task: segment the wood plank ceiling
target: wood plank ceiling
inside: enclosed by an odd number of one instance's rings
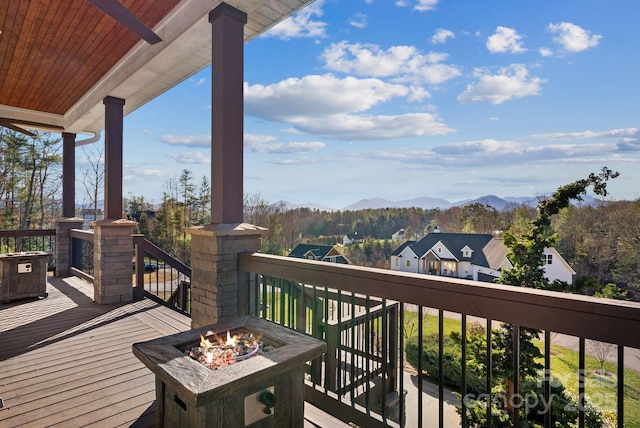
[[[205,67],[211,63],[211,25],[208,21],[209,12],[219,6],[222,0],[0,0],[0,126],[78,133],[97,133],[104,127],[104,97],[113,96],[125,99],[124,114],[128,114]],[[248,19],[244,33],[246,43],[314,0],[223,0],[228,4],[247,13]],[[161,42],[149,44],[102,10],[105,6],[110,11],[124,8],[161,38]],[[92,4],[101,2],[101,9]]]
[[[66,0],[53,2],[49,0],[13,0],[0,2],[0,94],[0,103],[9,106],[62,115],[129,51],[140,41],[139,37],[86,0]],[[123,0],[120,2],[149,27],[153,29],[181,0]]]

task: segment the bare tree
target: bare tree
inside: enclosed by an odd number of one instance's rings
[[[98,203],[100,196],[104,194],[104,146],[93,146],[92,150],[85,147],[82,148],[85,157],[85,161],[88,165],[88,167],[82,170],[82,183],[91,207],[93,211],[93,221],[97,220],[98,208]]]
[[[602,375],[606,375],[606,371],[604,369],[604,363],[614,354],[616,349],[616,345],[609,343],[592,340],[589,340],[588,343],[589,348],[593,356],[599,361],[600,365],[600,369],[599,373]]]

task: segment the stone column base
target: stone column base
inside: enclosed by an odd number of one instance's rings
[[[64,217],[53,220],[56,233],[54,252],[55,272],[55,276],[60,277],[66,277],[70,276],[71,252],[71,240],[69,232],[72,229],[81,229],[84,222],[82,218],[72,217],[68,218]]]
[[[191,234],[191,260],[192,266],[191,289],[191,310],[192,328],[198,328],[203,326],[217,323],[223,318],[237,317],[238,313],[238,273],[237,254],[242,253],[252,253],[258,251],[261,245],[260,238],[268,229],[244,223],[234,224],[213,224],[185,229],[187,233]]]
[[[122,219],[117,220],[104,220],[92,222],[94,230],[94,301],[100,304],[107,304],[123,302],[129,302],[133,300],[133,271],[131,262],[133,257],[133,240],[132,233],[136,222]]]

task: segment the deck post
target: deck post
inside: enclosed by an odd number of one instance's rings
[[[62,195],[62,217],[69,218],[75,217],[75,154],[76,134],[63,132],[62,134],[63,140],[63,172]]]
[[[215,224],[234,224],[243,222],[243,100],[244,81],[243,77],[244,59],[244,26],[247,21],[247,14],[226,3],[222,3],[209,13],[212,39],[212,92],[211,177],[212,189],[211,222]]]
[[[191,236],[191,263],[192,267],[191,286],[191,308],[192,328],[198,328],[207,325],[218,323],[221,319],[238,316],[242,310],[238,296],[243,284],[240,279],[241,275],[238,271],[238,253],[253,253],[260,249],[260,237],[267,229],[244,223],[238,224],[227,224],[192,227],[186,230]]]
[[[70,276],[71,250],[71,239],[69,233],[71,229],[81,229],[84,222],[83,219],[74,217],[67,218],[63,217],[54,220],[54,225],[56,232],[54,251],[55,271],[55,276],[60,277],[66,277]]]
[[[106,96],[103,101],[105,108],[105,144],[104,207],[105,219],[122,219],[122,187],[123,165],[123,112],[125,100],[110,96]]]
[[[118,220],[109,219],[93,222],[94,234],[94,301],[100,304],[107,304],[123,302],[129,302],[133,300],[133,271],[132,267],[133,247],[133,237],[132,233],[136,222],[123,219]]]
[[[211,144],[212,148],[211,169],[212,195],[211,224],[185,230],[191,235],[191,315],[193,328],[214,324],[224,318],[237,316],[242,310],[243,299],[239,298],[238,253],[254,252],[260,249],[260,238],[266,229],[243,223],[243,120],[244,25],[247,21],[247,13],[223,2],[209,13],[212,43],[212,123]]]

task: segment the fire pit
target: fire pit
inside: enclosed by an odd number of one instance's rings
[[[6,301],[37,297],[47,297],[46,287],[47,259],[50,253],[42,251],[33,251],[29,252],[20,252],[4,254],[0,254],[0,304]]]
[[[216,427],[269,427],[302,426],[304,415],[304,370],[306,362],[322,355],[325,350],[325,343],[256,317],[247,316],[235,318],[218,324],[133,345],[133,353],[156,375],[157,426]],[[236,335],[252,336],[257,345],[249,346],[249,352],[233,356],[228,363],[210,364],[204,357],[217,341],[212,332],[221,337]]]

